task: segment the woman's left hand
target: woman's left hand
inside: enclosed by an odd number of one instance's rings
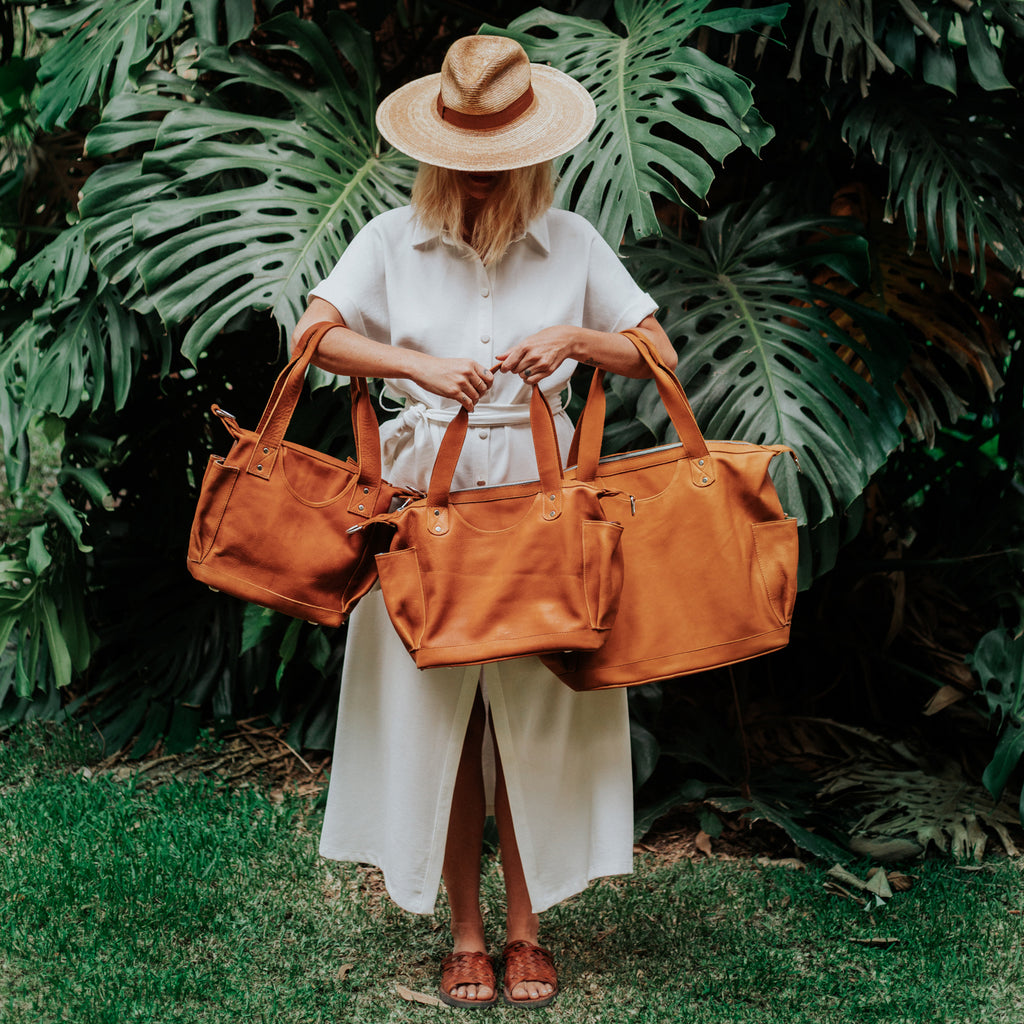
[[[536,384],[553,373],[565,359],[570,357],[573,343],[578,328],[568,325],[560,325],[546,328],[524,339],[506,353],[497,357],[502,372],[517,373],[526,383]]]

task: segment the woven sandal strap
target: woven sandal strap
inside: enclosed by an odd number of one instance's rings
[[[491,988],[495,988],[495,976],[493,964],[489,956],[482,952],[456,952],[446,956],[442,962],[442,971],[441,986],[444,991],[450,993],[452,989],[461,985],[485,985]]]
[[[505,984],[509,990],[514,989],[516,985],[526,982],[533,982],[553,985],[557,985],[557,976],[550,951],[523,940],[508,944],[504,949],[505,965]]]

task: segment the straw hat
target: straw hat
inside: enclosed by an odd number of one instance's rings
[[[570,76],[545,65],[532,64],[520,44],[506,37],[475,35],[456,40],[448,50],[440,73],[414,80],[387,96],[377,109],[376,123],[383,136],[396,148],[422,162],[455,170],[482,171],[506,170],[543,162],[568,151],[587,137],[597,117],[594,102],[585,88]]]

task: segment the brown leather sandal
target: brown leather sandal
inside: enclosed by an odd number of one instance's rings
[[[442,971],[438,996],[445,1004],[456,1007],[475,1008],[484,1008],[492,1006],[497,1002],[496,980],[493,962],[487,954],[482,952],[453,952],[444,958],[441,965]],[[489,1000],[460,998],[452,995],[452,991],[462,985],[488,985],[495,994]]]
[[[555,999],[559,991],[557,977],[552,957],[548,950],[524,940],[507,943],[503,952],[503,960],[505,965],[503,995],[505,1002],[512,1005],[531,1008],[540,1008],[550,1005]],[[553,985],[553,990],[551,994],[533,999],[517,999],[512,997],[512,992],[516,985],[529,981]]]

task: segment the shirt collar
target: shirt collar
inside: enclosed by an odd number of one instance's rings
[[[550,237],[546,214],[542,214],[528,225],[523,235],[514,241],[518,241],[524,238],[536,248],[541,254],[547,256],[550,252]],[[437,230],[426,227],[419,219],[414,217],[411,243],[412,247],[419,249],[428,248],[437,243],[448,244],[453,244],[451,239]]]

